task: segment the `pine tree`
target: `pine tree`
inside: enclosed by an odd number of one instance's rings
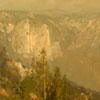
[[[5,47],[1,47],[0,50],[0,67],[4,67],[5,66],[8,59],[7,52],[6,53],[6,48]]]
[[[63,100],[67,100],[68,96],[67,91],[68,88],[66,75],[64,75],[62,81],[62,86],[63,84],[62,91],[62,98]]]
[[[42,93],[42,95],[44,99],[45,100],[47,99],[47,87],[48,79],[49,71],[49,67],[46,57],[46,52],[44,48],[41,52],[40,50],[40,57],[38,58],[40,58],[38,62],[37,63],[36,68],[36,72],[37,86],[38,89],[37,90],[41,95]]]
[[[54,70],[53,83],[53,88],[54,86],[53,90],[54,88],[53,92],[54,98],[56,100],[60,100],[62,96],[62,82],[61,77],[60,68],[58,67],[57,66]]]
[[[47,77],[46,77],[48,69],[48,65],[46,59],[46,51],[44,49],[40,52],[41,56],[41,60],[40,58],[41,65],[43,68],[43,90],[44,94],[43,92],[44,96],[44,100],[48,99],[47,98],[47,94],[46,90],[47,86]]]

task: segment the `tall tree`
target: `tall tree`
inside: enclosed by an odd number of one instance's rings
[[[62,86],[63,84],[62,91],[62,98],[63,100],[67,100],[68,96],[67,91],[68,88],[66,75],[64,75],[62,79]]]
[[[53,91],[54,95],[54,99],[57,100],[61,100],[62,94],[62,81],[61,77],[60,68],[58,67],[57,66],[54,70],[53,83],[53,88],[54,86],[53,90],[54,89]]]
[[[7,59],[8,61],[7,51],[6,53],[6,48],[5,47],[1,47],[0,50],[0,68],[1,66],[4,67],[6,63]]]
[[[46,57],[46,53],[45,49],[43,49],[40,51],[40,55],[38,63],[37,61],[36,70],[36,74],[37,82],[38,86],[36,86],[40,89],[37,91],[40,92],[41,95],[43,92],[43,96],[44,100],[48,99],[47,98],[47,83],[48,79],[49,67]]]

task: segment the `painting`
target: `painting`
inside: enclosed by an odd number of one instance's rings
[[[100,0],[0,0],[0,100],[100,100],[100,4]]]

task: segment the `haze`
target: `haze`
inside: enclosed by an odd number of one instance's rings
[[[99,7],[100,1],[100,0],[0,0],[0,10],[21,10],[28,11],[41,10],[45,10],[49,9],[56,10],[54,9],[59,10],[63,10],[72,11],[76,11],[85,10],[85,11],[89,10],[93,11],[92,10],[96,11],[94,10],[100,10],[100,5]]]

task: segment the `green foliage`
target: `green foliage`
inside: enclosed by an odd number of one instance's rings
[[[3,88],[6,92],[6,93],[10,95],[9,97],[4,96],[6,95],[1,95],[0,93],[0,99],[5,100],[41,100],[77,100],[86,100],[86,96],[88,99],[89,100],[99,100],[100,96],[99,94],[95,92],[96,93],[92,94],[93,92],[89,92],[83,88],[82,87],[78,87],[70,82],[66,77],[66,75],[61,75],[60,68],[56,66],[52,72],[50,71],[48,62],[46,58],[46,51],[43,49],[40,53],[40,55],[38,59],[37,60],[34,58],[32,59],[32,63],[31,65],[32,71],[31,75],[27,74],[27,78],[26,76],[25,79],[21,80],[21,78],[18,72],[14,69],[7,66],[6,61],[8,60],[6,56],[6,51],[1,50],[0,53],[1,54],[0,58],[4,60],[1,60],[0,63],[0,84],[1,88]],[[90,96],[91,93],[92,95]]]
[[[20,93],[22,93],[22,97],[26,100],[27,99],[29,99],[29,94],[34,88],[34,83],[32,79],[31,81],[31,79],[27,77],[27,78],[23,80],[20,84],[20,88],[22,92]]]
[[[5,47],[0,47],[0,67],[4,67],[6,63],[7,59],[8,61],[8,56],[7,56]]]
[[[66,75],[64,75],[62,81],[62,99],[65,100],[68,98],[67,90],[68,88],[67,80]]]
[[[54,69],[53,82],[53,87],[54,91],[53,89],[54,93],[54,96],[55,100],[60,100],[62,95],[61,96],[62,92],[62,83],[61,76],[60,69],[61,68],[57,67]]]

